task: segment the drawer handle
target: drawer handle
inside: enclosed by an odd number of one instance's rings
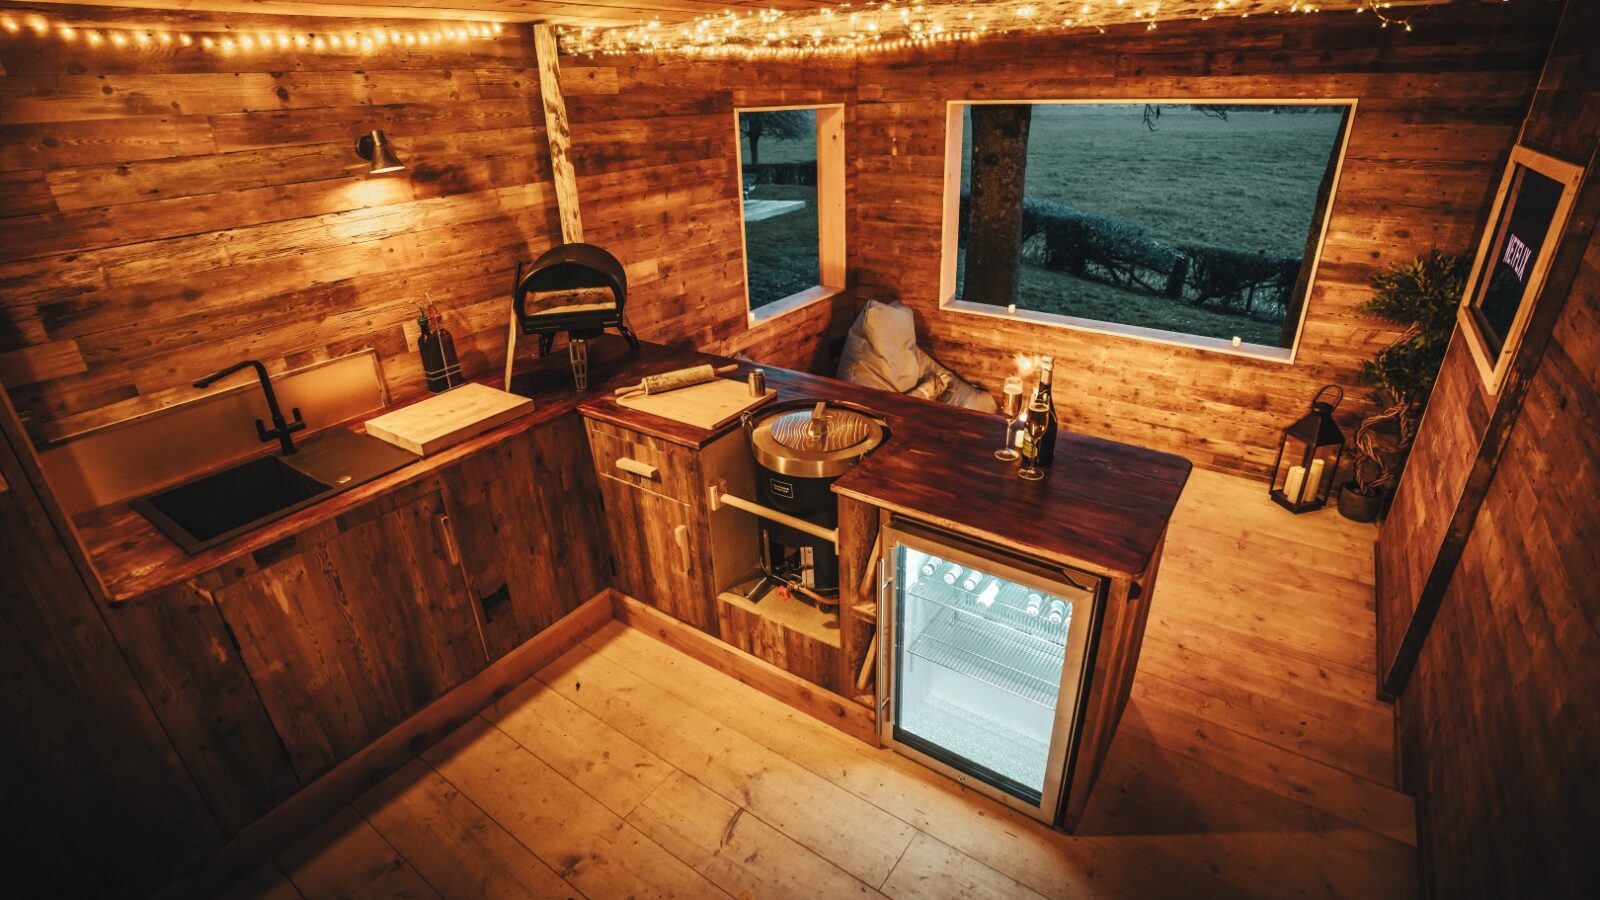
[[[657,467],[629,457],[619,457],[615,461],[616,468],[644,479],[657,480],[659,471]]]
[[[680,524],[675,527],[673,534],[674,539],[679,551],[683,571],[687,572],[691,566],[688,538],[688,529],[686,525]]]

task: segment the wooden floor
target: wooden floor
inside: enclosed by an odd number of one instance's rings
[[[888,751],[875,751],[616,621],[289,849],[235,892],[238,896],[601,897],[1138,897],[1413,897],[1416,848],[1411,800],[1392,789],[1395,768],[1390,707],[1373,700],[1372,527],[1347,523],[1330,510],[1297,518],[1269,504],[1257,483],[1197,470],[1173,522],[1134,694],[1078,836],[1056,834]]]

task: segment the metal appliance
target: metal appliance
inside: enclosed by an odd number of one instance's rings
[[[639,341],[625,323],[624,314],[628,284],[623,266],[611,253],[593,244],[569,243],[555,246],[536,259],[525,273],[519,260],[514,278],[513,309],[505,371],[505,388],[509,391],[517,332],[539,338],[539,355],[547,355],[557,334],[567,332],[569,359],[578,390],[587,388],[588,340],[599,336],[607,328],[615,328],[636,351]]]
[[[1082,703],[1093,655],[1090,637],[1105,602],[1107,584],[1096,575],[1035,560],[896,518],[884,531],[879,610],[885,651],[879,658],[880,736],[892,748],[1041,821],[1056,823],[1070,781],[1082,717]]]
[[[848,404],[803,400],[778,404],[742,417],[757,468],[757,503],[830,531],[838,526],[837,502],[830,485],[887,437],[887,426],[861,409]],[[770,518],[761,520],[761,571],[769,578],[824,597],[836,597],[839,589],[837,547],[830,540]]]

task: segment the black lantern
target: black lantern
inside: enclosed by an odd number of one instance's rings
[[[1343,397],[1342,389],[1328,384],[1318,391],[1310,406],[1310,413],[1284,430],[1277,458],[1273,467],[1269,494],[1276,503],[1297,514],[1321,508],[1327,501],[1344,447],[1345,438],[1332,416]],[[1321,398],[1330,390],[1337,393],[1331,404]]]

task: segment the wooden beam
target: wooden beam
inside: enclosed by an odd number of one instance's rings
[[[1548,273],[1507,374],[1499,386],[1493,408],[1464,487],[1449,520],[1442,543],[1420,591],[1417,605],[1397,648],[1394,662],[1382,676],[1379,695],[1387,699],[1399,697],[1405,688],[1476,523],[1509,438],[1522,409],[1523,402],[1576,279],[1600,215],[1600,149],[1592,152],[1569,220],[1554,253]]]
[[[570,159],[570,128],[560,82],[557,42],[549,25],[535,25],[533,29],[540,87],[543,104],[548,142],[563,241],[567,243],[583,242],[583,232],[578,196],[575,171]]]

